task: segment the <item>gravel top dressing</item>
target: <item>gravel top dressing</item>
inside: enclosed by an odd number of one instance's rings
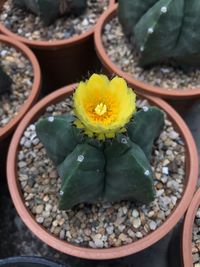
[[[161,87],[161,88],[170,90],[171,89],[192,89],[200,87],[200,69],[191,69],[190,71],[186,72],[175,66],[171,65],[155,65],[150,68],[146,69],[141,68],[138,64],[139,60],[139,55],[125,36],[119,23],[118,18],[114,18],[105,25],[102,38],[104,46],[108,55],[112,62],[116,64],[120,69],[129,74],[135,79],[151,84],[151,85]]]
[[[18,112],[20,108],[24,103],[28,97],[30,93],[32,87],[33,81],[33,71],[32,66],[28,59],[24,57],[22,53],[17,51],[13,47],[0,42],[0,63],[4,70],[6,74],[10,76],[13,82],[11,86],[11,91],[0,95],[0,128],[5,126]]]
[[[193,262],[193,266],[196,267],[200,267],[200,206],[197,212],[194,223],[192,237],[192,246]]]
[[[47,27],[43,23],[40,18],[22,9],[17,8],[13,6],[12,0],[8,0],[4,5],[2,11],[0,15],[0,21],[9,29],[15,33],[24,37],[30,40],[39,40],[46,41],[67,39],[74,36],[85,32],[95,25],[98,18],[107,8],[109,1],[107,0],[100,0],[96,1],[92,0],[88,0],[87,8],[85,12],[80,16],[76,17],[72,16],[68,17],[63,17],[58,19],[51,25]]]
[[[129,201],[123,201],[115,203],[101,203],[94,205],[82,204],[75,207],[71,210],[61,211],[58,208],[58,203],[61,181],[52,162],[48,157],[44,148],[37,137],[34,123],[28,126],[21,139],[18,154],[18,175],[26,205],[34,216],[36,221],[47,229],[51,233],[61,239],[73,244],[86,247],[97,248],[102,248],[115,247],[131,243],[147,235],[158,228],[166,219],[171,213],[182,195],[184,189],[185,167],[185,146],[180,136],[174,129],[170,121],[165,118],[165,126],[163,131],[154,146],[151,163],[155,176],[156,199],[149,205],[144,205],[138,206]],[[50,117],[68,112],[72,112],[72,103],[69,97],[66,100],[50,106],[46,110],[44,116]],[[137,105],[144,108],[149,104],[145,101],[138,101]]]

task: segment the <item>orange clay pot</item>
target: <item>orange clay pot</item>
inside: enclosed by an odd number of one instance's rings
[[[200,204],[200,189],[198,189],[198,190],[195,194],[189,207],[185,217],[183,229],[182,240],[182,248],[183,262],[183,266],[186,267],[193,267],[192,252],[192,234],[194,221],[197,210],[199,208]]]
[[[37,57],[40,64],[43,76],[44,86],[44,92],[47,93],[51,92],[57,88],[73,82],[76,82],[83,78],[88,76],[88,73],[93,72],[100,68],[100,63],[95,52],[94,45],[93,37],[95,26],[83,33],[72,37],[67,39],[60,40],[46,41],[42,41],[30,40],[15,33],[14,33],[3,25],[3,23],[0,23],[0,32],[17,40],[25,44],[31,48]],[[114,5],[114,0],[109,0],[109,4],[108,8]],[[100,2],[102,0],[97,0]]]
[[[32,88],[29,96],[23,105],[20,109],[17,115],[12,118],[4,127],[0,128],[0,142],[5,138],[11,133],[12,133],[15,128],[20,121],[34,103],[36,100],[40,92],[41,81],[41,77],[40,68],[36,58],[30,49],[25,46],[17,41],[3,35],[0,35],[0,42],[5,43],[9,45],[14,47],[15,49],[19,51],[29,60],[32,65],[33,69],[34,77]]]
[[[111,259],[118,258],[133,254],[142,250],[150,246],[155,243],[167,234],[178,222],[185,212],[192,198],[196,186],[198,174],[198,158],[195,144],[192,136],[188,128],[183,120],[174,109],[169,106],[164,100],[150,96],[141,97],[148,100],[152,104],[161,108],[165,111],[175,128],[180,134],[184,141],[186,146],[186,172],[185,187],[182,198],[178,203],[172,213],[161,226],[156,229],[156,230],[145,237],[130,244],[115,248],[102,249],[98,249],[79,247],[71,244],[58,238],[51,234],[35,221],[34,217],[25,205],[17,175],[17,156],[20,140],[27,126],[37,120],[49,105],[55,104],[55,103],[64,99],[71,94],[77,85],[73,84],[56,91],[53,93],[47,96],[34,106],[24,118],[20,124],[13,137],[9,150],[7,161],[7,176],[10,193],[14,204],[21,218],[30,230],[45,243],[63,253],[82,258],[91,259]]]
[[[96,26],[95,31],[95,46],[97,54],[107,73],[111,75],[116,74],[119,76],[124,78],[132,88],[134,88],[137,92],[152,95],[166,99],[176,108],[181,111],[188,107],[192,105],[193,101],[191,100],[200,96],[200,88],[196,88],[192,90],[188,89],[183,90],[179,89],[176,90],[172,89],[166,90],[160,87],[153,86],[147,83],[138,80],[133,77],[129,74],[125,72],[113,63],[107,54],[102,41],[102,33],[103,29],[107,22],[117,15],[118,4],[115,4],[100,17]]]

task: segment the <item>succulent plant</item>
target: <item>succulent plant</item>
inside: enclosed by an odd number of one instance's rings
[[[169,59],[174,61],[178,64],[188,66],[200,66],[200,33],[198,16],[200,11],[200,2],[196,0],[191,1],[187,0],[127,0],[119,0],[118,16],[125,33],[132,41],[140,53],[140,64],[144,66],[165,61]]]
[[[62,180],[60,194],[60,201],[59,205],[60,209],[69,209],[76,205],[84,202],[89,203],[96,203],[100,201],[107,201],[111,202],[123,200],[131,200],[141,203],[150,203],[154,198],[154,192],[153,175],[150,164],[150,160],[154,141],[159,135],[164,125],[164,113],[159,109],[155,107],[146,107],[134,113],[132,119],[125,125],[123,131],[119,132],[113,114],[113,119],[110,125],[116,127],[117,131],[114,137],[102,139],[98,139],[99,135],[93,136],[87,135],[83,128],[79,129],[75,124],[77,118],[75,116],[68,114],[40,119],[36,125],[36,129],[37,135],[44,146],[49,156],[57,167],[58,173]],[[132,92],[128,90],[124,83],[120,80],[114,80],[115,84],[124,86],[122,91],[119,87],[121,100],[133,104],[132,100],[128,101],[129,97],[134,98]],[[81,82],[74,96],[77,97],[76,103],[81,111],[80,97],[84,99],[85,106],[87,93],[81,94],[88,89]],[[92,83],[98,91],[98,84],[94,82],[98,80],[94,76],[91,84],[88,80],[85,84],[90,86],[89,91]],[[111,87],[107,84],[109,89],[114,93],[114,88],[111,80]],[[105,117],[105,125],[108,129],[108,118]],[[89,116],[86,120],[88,131],[89,123]],[[116,110],[114,99],[112,99],[112,104]],[[92,106],[92,99],[89,94],[90,104]],[[123,113],[118,117],[121,122]],[[111,112],[110,106],[108,107],[109,115]],[[98,108],[94,112],[101,113]],[[91,122],[95,118],[93,113]],[[95,130],[95,124],[91,127]],[[125,116],[122,121],[126,122]],[[98,102],[94,103],[99,107]],[[129,116],[129,109],[126,115]],[[100,80],[106,78],[100,77]],[[101,97],[98,101],[102,101]],[[102,128],[104,132],[106,128]]]
[[[22,8],[25,8],[32,12],[40,17],[45,24],[48,25],[52,23],[59,17],[63,15],[68,15],[72,14],[77,15],[81,14],[85,9],[87,5],[87,0],[13,0],[13,3],[18,6]]]
[[[5,72],[1,67],[0,65],[0,95],[10,91],[12,82],[12,80]]]

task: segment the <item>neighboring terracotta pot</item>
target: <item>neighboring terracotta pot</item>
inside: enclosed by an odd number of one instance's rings
[[[69,266],[61,264],[56,263],[46,259],[38,257],[25,257],[21,256],[23,257],[16,257],[8,258],[0,260],[0,266],[5,267],[12,267],[16,266],[21,267],[69,267]]]
[[[14,47],[15,49],[19,51],[29,60],[32,65],[33,69],[33,74],[34,78],[32,88],[29,96],[23,105],[20,109],[17,115],[13,117],[13,119],[8,122],[4,127],[0,128],[0,142],[12,132],[15,128],[19,122],[27,112],[34,103],[39,95],[40,91],[41,83],[41,77],[40,68],[36,58],[30,49],[23,44],[9,37],[3,36],[5,35],[0,35],[0,42],[5,43],[9,45]]]
[[[197,210],[199,208],[200,204],[200,189],[198,189],[198,190],[195,194],[189,207],[185,217],[183,229],[182,240],[182,249],[183,263],[184,267],[193,267],[192,252],[192,234],[194,221]]]
[[[77,36],[72,37],[67,39],[51,41],[40,41],[30,40],[15,33],[10,30],[0,23],[0,32],[13,38],[25,44],[31,48],[36,55],[39,61],[43,75],[44,84],[43,88],[45,93],[48,93],[55,89],[70,83],[79,81],[84,76],[88,77],[88,73],[96,71],[101,67],[97,56],[95,52],[94,45],[93,37],[95,26],[89,30]],[[114,5],[114,0],[109,0],[109,6],[108,8]]]
[[[127,73],[123,71],[117,66],[113,63],[107,54],[102,41],[102,32],[104,27],[107,22],[117,15],[117,10],[118,6],[116,3],[112,8],[106,11],[99,19],[95,29],[95,48],[100,60],[108,73],[111,75],[116,74],[125,79],[130,85],[133,88],[140,93],[143,93],[152,95],[166,99],[170,100],[173,106],[179,105],[180,109],[184,107],[188,107],[193,102],[187,100],[193,98],[200,96],[200,87],[193,90],[189,89],[183,90],[178,89],[176,90],[173,89],[169,90],[165,90],[159,87],[153,86],[147,83],[138,80],[133,78],[132,76]]]
[[[48,106],[64,99],[72,93],[76,85],[73,84],[66,87],[62,88],[47,96],[33,107],[20,124],[13,137],[9,150],[7,161],[7,176],[10,193],[14,204],[21,218],[30,230],[44,242],[50,246],[64,253],[82,258],[93,259],[111,259],[118,258],[133,254],[146,248],[155,243],[167,234],[178,222],[185,212],[189,204],[196,187],[198,172],[198,158],[195,144],[192,136],[187,126],[183,120],[174,109],[169,106],[164,100],[150,96],[141,97],[149,100],[149,102],[163,109],[168,115],[173,124],[184,140],[186,147],[186,171],[185,190],[181,199],[172,213],[163,224],[154,231],[145,237],[130,244],[115,248],[101,249],[85,248],[76,246],[63,241],[52,235],[39,224],[35,220],[33,216],[27,208],[26,208],[22,194],[16,171],[17,169],[17,154],[21,137],[22,137],[24,131],[30,123],[38,119]]]
[[[17,125],[23,117],[31,107],[37,99],[39,95],[41,86],[41,77],[40,68],[37,59],[29,48],[15,40],[9,37],[3,36],[5,35],[0,35],[0,42],[6,43],[14,47],[19,51],[22,52],[25,57],[29,60],[32,65],[33,69],[33,74],[34,78],[32,88],[29,96],[23,105],[20,109],[17,115],[12,118],[4,127],[0,128],[0,154],[1,152],[0,159],[0,173],[2,176],[2,178],[5,177],[6,161],[7,153],[10,141],[11,133],[13,132]]]

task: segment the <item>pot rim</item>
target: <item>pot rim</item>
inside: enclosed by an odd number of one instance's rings
[[[92,36],[94,32],[97,23],[97,21],[95,25],[88,30],[79,35],[76,35],[71,37],[67,39],[57,40],[47,41],[29,40],[29,39],[19,35],[18,34],[13,32],[6,27],[1,21],[0,23],[0,32],[17,40],[27,45],[32,48],[41,49],[52,49],[52,50],[68,46],[68,47],[76,45],[79,43],[83,42]],[[109,0],[108,9],[111,8],[114,4],[114,0]],[[105,12],[104,10],[102,14]]]
[[[10,46],[13,46],[16,50],[20,52],[28,59],[32,66],[33,70],[33,82],[32,87],[30,93],[28,97],[20,108],[18,112],[6,125],[1,128],[0,129],[0,141],[1,141],[11,133],[19,122],[27,112],[39,96],[41,85],[41,73],[39,64],[35,56],[31,50],[28,47],[21,43],[9,37],[2,35],[0,35],[0,42],[7,44]]]
[[[0,259],[0,266],[8,266],[6,265],[13,263],[11,264],[20,263],[28,263],[41,264],[45,264],[46,267],[64,267],[64,265],[50,260],[46,258],[35,256],[18,256],[14,257],[11,257]]]
[[[200,187],[196,192],[190,204],[185,217],[184,221],[182,237],[182,251],[184,267],[189,267],[193,266],[192,255],[192,234],[195,216],[198,208],[199,208],[200,204]]]
[[[71,94],[77,85],[75,83],[56,91],[47,96],[35,105],[26,115],[18,127],[12,139],[8,154],[7,163],[7,179],[10,192],[14,205],[23,221],[33,233],[45,243],[63,253],[82,258],[89,259],[97,259],[101,260],[106,259],[112,259],[127,256],[140,251],[155,243],[167,234],[176,224],[184,214],[190,202],[196,186],[198,175],[198,156],[194,140],[186,124],[177,112],[168,104],[165,101],[155,97],[149,96],[142,96],[157,106],[163,109],[167,113],[175,128],[177,128],[183,139],[186,145],[186,156],[191,160],[186,160],[186,183],[185,190],[181,199],[174,210],[164,223],[153,232],[145,237],[130,244],[115,248],[101,249],[86,248],[73,245],[59,239],[49,233],[40,225],[36,222],[32,215],[25,206],[19,183],[17,180],[16,175],[17,168],[16,163],[18,146],[22,135],[27,126],[33,121],[40,116],[47,106],[64,98]]]
[[[111,61],[104,47],[102,40],[102,32],[105,24],[117,14],[117,12],[118,4],[115,4],[100,17],[96,26],[94,36],[95,45],[97,54],[102,63],[109,72],[110,73],[119,75],[119,76],[124,78],[135,90],[139,92],[161,97],[164,98],[179,99],[193,98],[200,95],[200,86],[199,88],[191,89],[175,89],[177,90],[171,89],[166,89],[156,86],[151,85],[148,83],[143,82],[133,78],[132,76],[127,73],[123,71],[115,64]]]

